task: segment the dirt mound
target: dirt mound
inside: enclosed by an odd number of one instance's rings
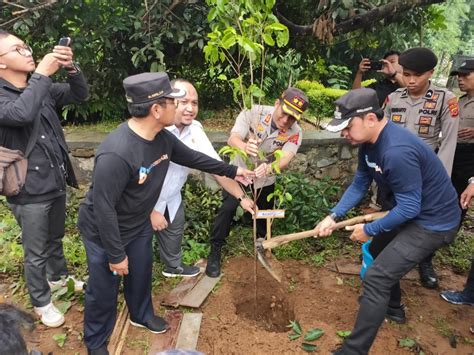
[[[343,342],[336,332],[351,330],[358,310],[358,297],[361,291],[361,283],[358,276],[342,275],[326,268],[317,268],[292,260],[282,262],[284,276],[281,284],[274,281],[264,269],[257,265],[257,274],[255,278],[255,264],[253,258],[239,257],[230,260],[224,264],[224,275],[217,289],[210,295],[203,308],[204,315],[198,343],[198,350],[210,354],[306,354],[301,348],[302,338],[291,342],[285,332],[290,331],[286,326],[290,320],[298,320],[305,332],[312,328],[322,328],[325,334],[315,342],[318,346],[318,353],[328,354]],[[437,290],[428,290],[421,287],[417,280],[402,280],[403,300],[407,307],[408,322],[404,326],[386,321],[382,326],[370,354],[414,354],[410,349],[399,347],[399,340],[410,338],[418,342],[414,350],[423,350],[425,354],[473,354],[474,337],[468,331],[469,324],[474,323],[474,307],[450,305],[441,299]],[[461,288],[465,280],[465,276],[457,275],[448,270],[441,270],[441,288]]]

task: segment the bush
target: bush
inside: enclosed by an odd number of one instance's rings
[[[324,117],[329,117],[333,116],[334,108],[334,101],[336,100],[347,92],[347,90],[329,88],[325,88],[321,83],[304,80],[296,82],[296,87],[297,87],[306,92],[310,102],[309,111],[310,116],[314,116],[316,121],[319,122],[320,119]]]

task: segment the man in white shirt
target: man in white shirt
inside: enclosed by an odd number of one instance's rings
[[[152,225],[156,233],[161,261],[166,265],[162,273],[167,277],[175,277],[179,276],[190,277],[198,275],[200,271],[199,267],[182,264],[182,253],[181,244],[184,231],[185,217],[184,208],[180,191],[187,179],[189,168],[172,163],[171,162],[161,192],[151,216]],[[178,79],[171,82],[172,88],[185,90],[187,95],[178,100],[175,117],[175,125],[166,128],[171,132],[181,141],[189,147],[216,159],[221,160],[205,133],[201,124],[196,119],[198,112],[198,95],[196,90],[190,82],[182,79]],[[253,201],[249,199],[236,181],[224,177],[213,175],[217,182],[229,193],[240,200],[240,204],[243,209],[253,213]]]

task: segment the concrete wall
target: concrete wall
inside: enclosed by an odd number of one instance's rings
[[[337,134],[324,131],[310,131],[304,133],[303,143],[298,153],[291,163],[289,169],[293,171],[301,172],[316,179],[327,176],[344,184],[350,181],[357,167],[357,148],[351,146]],[[105,137],[105,134],[88,132],[86,133],[69,133],[66,136],[77,174],[81,184],[89,184],[93,167],[93,160],[96,148]],[[214,146],[217,149],[227,144],[228,132],[209,132],[208,135]]]

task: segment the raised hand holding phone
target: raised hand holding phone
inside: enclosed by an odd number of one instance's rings
[[[59,39],[58,43],[59,44],[54,47],[53,52],[61,67],[68,68],[74,67],[73,66],[73,53],[70,47],[71,43],[71,38],[69,37],[63,37]]]

